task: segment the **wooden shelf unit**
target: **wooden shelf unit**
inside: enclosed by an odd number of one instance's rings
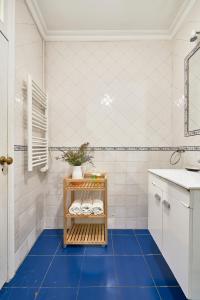
[[[64,247],[71,244],[74,245],[106,245],[108,241],[107,216],[107,177],[105,173],[97,177],[93,177],[90,173],[86,173],[83,179],[73,179],[69,177],[65,177],[63,185],[64,213],[64,230],[63,243]],[[69,208],[75,199],[75,192],[77,191],[88,192],[101,191],[103,199],[104,205],[104,210],[103,214],[99,215],[89,214],[91,215],[85,215],[83,214],[79,215],[69,214]],[[79,224],[77,222],[78,219],[82,220],[86,219],[87,223],[83,223]],[[90,220],[95,221],[95,218],[99,222],[101,219],[101,223],[94,223],[87,221]],[[68,197],[70,192],[71,196],[72,197]]]

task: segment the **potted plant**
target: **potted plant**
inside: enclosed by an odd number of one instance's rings
[[[88,149],[89,143],[84,143],[77,149],[79,150],[74,150],[62,151],[62,155],[59,157],[56,158],[68,162],[72,167],[73,165],[72,174],[72,178],[75,179],[81,179],[83,178],[82,165],[85,163],[89,163],[93,165],[92,158],[93,160],[93,156],[91,156],[89,151]]]

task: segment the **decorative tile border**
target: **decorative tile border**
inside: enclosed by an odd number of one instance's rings
[[[14,145],[14,151],[27,151],[28,147],[24,145]]]
[[[136,146],[134,147],[89,147],[88,149],[91,151],[175,151],[179,150],[190,151],[200,151],[200,146],[189,146],[171,147],[167,147],[169,146],[163,147],[150,147]],[[49,147],[49,151],[59,151],[76,150],[79,148],[77,147],[72,147],[61,146],[57,147]],[[14,148],[15,151],[27,151],[27,146],[19,145],[15,145]]]

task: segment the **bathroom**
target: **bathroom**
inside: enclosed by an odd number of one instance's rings
[[[200,111],[198,107],[198,69],[200,49],[200,0],[112,0],[108,1],[74,0],[0,0],[0,162],[1,166],[0,179],[0,300],[81,300],[85,299],[108,300],[180,300],[185,299],[200,300],[199,214],[200,168]],[[90,213],[73,212],[89,202]],[[97,199],[98,204],[94,213],[94,203]],[[78,204],[71,213],[72,204]]]

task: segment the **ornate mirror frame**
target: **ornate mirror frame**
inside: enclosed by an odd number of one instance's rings
[[[193,130],[189,130],[189,99],[189,69],[190,65],[189,62],[192,56],[198,51],[200,51],[200,41],[194,48],[186,57],[184,61],[184,97],[185,101],[184,106],[184,135],[185,137],[197,135],[200,135],[200,128],[198,129]]]

